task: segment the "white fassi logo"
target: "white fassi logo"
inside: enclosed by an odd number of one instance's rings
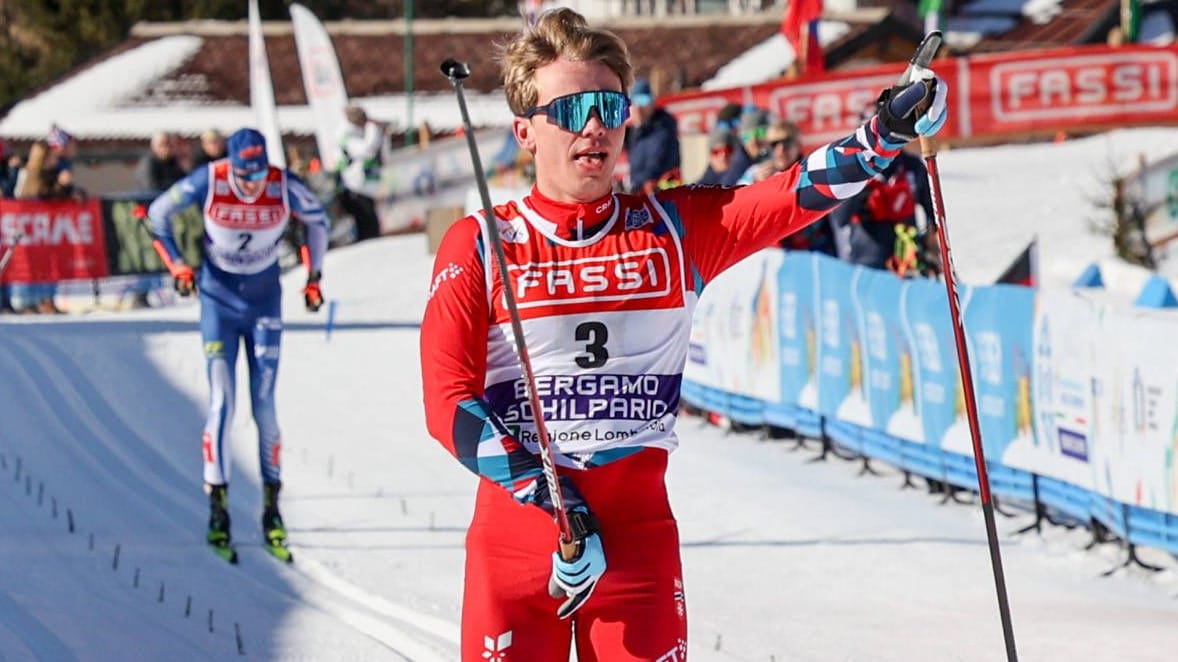
[[[544,305],[565,305],[593,301],[605,301],[639,299],[665,296],[671,292],[671,262],[666,250],[660,247],[610,255],[509,266],[519,309]]]
[[[1154,53],[1110,54],[1012,62],[995,65],[990,74],[992,108],[995,118],[1001,121],[1027,121],[1069,118],[1087,118],[1100,115],[1123,115],[1171,111],[1178,106],[1178,91],[1173,82],[1178,76],[1178,59],[1171,53]]]
[[[506,662],[507,658],[507,649],[511,646],[512,640],[512,631],[507,631],[495,637],[489,636],[484,636],[484,651],[481,656],[489,662]]]

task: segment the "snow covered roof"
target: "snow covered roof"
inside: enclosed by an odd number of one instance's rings
[[[174,24],[140,24],[123,44],[99,60],[72,73],[44,91],[17,104],[0,122],[0,137],[21,140],[43,138],[53,122],[84,140],[146,139],[162,129],[194,137],[209,127],[227,131],[256,123],[249,105],[247,34],[245,22],[197,21]],[[339,58],[349,96],[376,117],[400,129],[426,120],[435,131],[450,131],[462,125],[453,93],[436,66],[449,55],[468,60],[473,71],[464,88],[475,126],[505,126],[511,118],[502,94],[493,48],[519,28],[518,21],[487,20],[469,21],[419,21],[414,24],[414,64],[409,82],[401,57],[405,44],[403,22],[381,21],[326,23]],[[606,25],[627,43],[638,74],[646,77],[659,70],[667,82],[674,78],[694,88],[748,47],[779,31],[779,21],[773,18],[721,17],[716,20],[638,20]],[[266,46],[281,129],[288,135],[310,135],[314,131],[305,95],[293,36],[286,22],[265,23]],[[408,81],[415,91],[411,119],[405,94]]]
[[[796,53],[782,33],[778,32],[764,41],[757,44],[718,69],[715,75],[703,83],[701,88],[705,90],[721,89],[761,83],[778,77],[791,66],[796,58]],[[824,49],[850,30],[850,25],[842,21],[820,20],[818,31],[819,43]]]
[[[0,136],[12,139],[35,139],[45,137],[51,124],[57,123],[79,139],[146,139],[155,132],[165,130],[189,136],[199,135],[205,129],[216,128],[226,132],[257,123],[249,105],[211,99],[198,80],[185,87],[183,79],[167,81],[166,77],[199,52],[204,40],[192,35],[176,35],[148,41],[113,56],[66,79],[35,96],[17,104],[0,123]],[[462,125],[454,93],[415,94],[413,101],[414,124],[426,119],[435,130],[450,131]],[[501,93],[467,92],[466,98],[472,118],[479,126],[505,126],[512,118]],[[405,93],[354,99],[374,117],[404,128],[409,113]],[[279,106],[279,124],[287,134],[309,135],[315,132],[308,105]]]

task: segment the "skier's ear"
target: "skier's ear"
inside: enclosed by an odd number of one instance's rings
[[[513,121],[513,134],[518,144],[525,150],[534,155],[536,151],[536,142],[531,120],[527,118],[515,117]]]

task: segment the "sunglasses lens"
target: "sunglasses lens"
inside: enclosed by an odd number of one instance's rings
[[[242,180],[252,182],[256,182],[265,179],[268,174],[268,170],[264,168],[247,172],[239,171],[235,171],[235,175]]]
[[[623,93],[610,91],[589,91],[559,97],[548,104],[546,110],[552,122],[566,130],[577,132],[583,130],[589,119],[595,107],[602,123],[608,129],[615,129],[621,126],[629,116],[630,101]]]

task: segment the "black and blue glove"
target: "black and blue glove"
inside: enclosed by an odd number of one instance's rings
[[[890,144],[901,145],[921,137],[930,137],[939,131],[947,119],[947,83],[928,69],[918,69],[913,77],[917,79],[903,86],[895,86],[883,91],[877,102],[877,113],[880,125],[879,130],[881,137]]]
[[[550,593],[557,597],[563,594],[566,599],[558,608],[557,614],[560,619],[568,618],[589,598],[606,569],[606,561],[597,522],[585,507],[580,507],[567,514],[573,536],[571,545],[562,544],[562,550],[552,553],[553,569],[549,587]]]

